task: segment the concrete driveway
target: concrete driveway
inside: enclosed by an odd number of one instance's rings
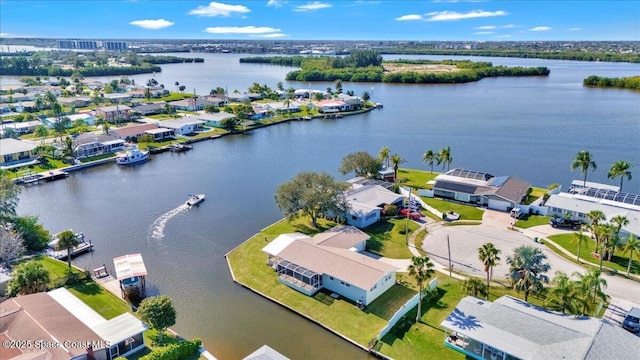
[[[508,267],[505,260],[507,256],[512,254],[514,249],[522,245],[530,245],[541,249],[546,255],[552,269],[547,274],[551,280],[556,271],[562,271],[570,275],[575,272],[584,273],[585,268],[567,260],[541,244],[533,242],[532,238],[536,236],[542,238],[552,234],[569,232],[569,230],[555,229],[548,225],[543,225],[530,229],[510,230],[513,219],[508,214],[490,210],[485,210],[482,225],[434,226],[423,242],[423,248],[429,255],[431,259],[447,267],[448,263],[447,238],[448,235],[451,251],[451,257],[454,270],[481,277],[486,277],[483,266],[478,257],[478,249],[487,242],[492,242],[501,252],[501,261],[494,269],[493,278],[506,278]],[[604,292],[613,297],[640,303],[640,285],[636,282],[619,277],[603,274],[602,277],[607,281],[608,285]]]

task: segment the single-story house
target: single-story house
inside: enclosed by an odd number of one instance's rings
[[[192,134],[201,129],[202,126],[205,122],[196,118],[187,116],[182,118],[160,121],[156,123],[157,126],[174,130],[176,135],[181,135]]]
[[[359,97],[357,96],[353,96],[341,93],[337,95],[338,99],[339,99],[345,103],[345,110],[348,111],[358,110],[358,109],[362,108],[363,104],[363,100]]]
[[[288,103],[284,101],[275,102],[271,102],[263,104],[258,105],[259,107],[270,110],[277,113],[290,113],[297,112],[301,111],[301,107],[303,104],[294,100],[290,100]]]
[[[12,122],[2,123],[0,126],[1,133],[5,134],[3,133],[8,129],[12,129],[15,133],[20,135],[34,132],[37,126],[43,125],[42,121],[36,120],[31,121],[19,122]]]
[[[510,296],[504,296],[492,302],[468,296],[460,301],[452,313],[440,324],[445,330],[444,345],[473,359],[482,360],[486,359],[503,360],[519,359],[534,360],[560,359],[573,360],[625,359],[638,359],[640,346],[640,338],[623,329],[618,325],[604,319],[581,316],[566,315],[540,307]]]
[[[396,267],[359,253],[366,248],[367,234],[352,226],[339,226],[310,237],[297,233],[279,236],[262,249],[268,256],[268,264],[276,270],[280,282],[311,297],[322,288],[351,300],[362,306],[368,305],[395,284]]]
[[[67,116],[71,121],[73,123],[78,120],[81,120],[88,125],[92,126],[94,123],[95,119],[91,114],[87,113],[78,113],[80,114],[75,114],[67,115]]]
[[[229,94],[227,97],[229,102],[237,102],[252,101],[259,100],[264,98],[263,94],[257,93],[245,93],[241,94]]]
[[[313,104],[317,107],[319,112],[324,113],[334,113],[347,110],[347,106],[345,102],[341,100],[322,100]]]
[[[129,94],[123,93],[108,93],[106,94],[102,94],[101,96],[105,99],[109,100],[113,103],[127,103],[131,101],[131,97]]]
[[[165,139],[171,138],[171,139],[175,138],[175,130],[166,128],[156,128],[154,129],[150,129],[145,131],[146,134],[151,134],[149,135],[153,136],[154,141],[161,141]]]
[[[123,127],[110,130],[110,134],[118,138],[126,141],[130,141],[138,138],[149,130],[157,129],[159,127],[155,124],[142,124],[140,125],[136,125]]]
[[[204,121],[205,125],[218,128],[223,128],[222,122],[227,119],[235,119],[235,115],[225,112],[214,113],[200,114],[196,115],[196,119]]]
[[[359,228],[364,228],[375,223],[380,220],[384,206],[388,204],[400,207],[403,203],[405,197],[376,184],[371,184],[360,186],[354,184],[351,189],[346,192],[345,197],[349,207],[347,211],[346,218],[347,224],[355,226]]]
[[[189,111],[196,111],[203,110],[208,103],[204,97],[198,97],[197,99],[191,98],[186,98],[182,100],[172,101],[167,103],[171,106],[176,110]]]
[[[103,116],[107,121],[112,122],[123,120],[127,120],[127,121],[131,119],[131,107],[124,105],[116,105],[110,106],[96,108],[95,111],[96,117]]]
[[[262,106],[261,106],[256,105],[252,106],[252,114],[249,114],[248,117],[250,119],[256,121],[268,118],[272,115],[272,111],[269,109]]]
[[[72,97],[62,97],[58,98],[58,103],[59,103],[64,106],[69,107],[84,107],[90,105],[92,102],[90,97],[80,96],[76,96]]]
[[[33,164],[37,163],[36,155],[34,151],[38,144],[37,143],[9,138],[0,139],[0,169],[8,169]]]
[[[165,89],[160,88],[160,87],[155,88],[150,86],[149,90],[149,94],[151,98],[158,98],[169,94],[169,91]],[[137,98],[141,99],[146,97],[146,89],[144,88],[135,88],[137,89],[130,90],[126,93],[132,98]]]
[[[146,329],[145,325],[129,312],[107,320],[65,288],[61,288],[48,292],[42,292],[10,298],[0,303],[0,338],[4,341],[29,341],[33,346],[15,347],[2,347],[2,359],[23,359],[86,360],[92,353],[94,360],[112,360],[120,356],[126,356],[142,349],[146,346],[144,342],[143,333]],[[49,346],[35,346],[36,343],[51,345]]]
[[[229,102],[227,97],[223,95],[209,95],[211,96],[206,96],[205,99],[207,103],[218,107],[222,107],[228,105],[228,101]]]
[[[443,174],[436,176],[433,188],[435,196],[473,204],[481,206],[486,206],[490,209],[505,211],[509,211],[522,201],[526,194],[531,184],[517,178],[509,176],[504,176],[496,177],[490,174],[455,168]]]
[[[626,242],[630,233],[640,238],[640,194],[625,193],[619,191],[619,187],[610,185],[587,182],[586,186],[583,185],[583,181],[574,181],[572,188],[567,192],[562,192],[551,195],[545,203],[548,216],[567,217],[573,220],[578,220],[584,223],[591,223],[586,215],[593,210],[597,210],[602,211],[608,221],[617,216],[623,216],[627,218],[629,223],[621,227],[620,235],[621,241]]]
[[[147,104],[143,104],[136,106],[132,108],[132,111],[140,113],[141,115],[145,115],[159,114],[164,112],[165,108],[166,102],[162,101],[163,102],[158,102]]]
[[[124,150],[126,143],[125,141],[114,136],[102,134],[98,135],[90,133],[85,133],[79,135],[74,141],[75,156],[78,158],[83,158],[105,154],[108,154]]]

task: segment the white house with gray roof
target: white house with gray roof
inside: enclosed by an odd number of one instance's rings
[[[396,267],[374,259],[360,253],[366,246],[367,234],[352,226],[338,226],[312,237],[300,233],[284,234],[278,237],[262,249],[268,256],[268,264],[276,270],[279,282],[307,295],[312,296],[323,288],[365,306],[369,304],[395,284],[395,277]]]
[[[176,135],[181,135],[192,134],[199,130],[205,122],[194,117],[184,117],[175,119],[160,121],[155,124],[159,127],[173,129]]]
[[[349,206],[346,215],[346,220],[348,224],[360,228],[364,228],[375,223],[380,220],[384,206],[388,204],[398,206],[402,205],[405,197],[376,184],[361,185],[353,183],[351,189],[346,192],[345,198]]]
[[[485,173],[456,168],[437,176],[433,185],[434,195],[438,197],[469,203],[481,206],[486,206],[490,209],[508,211],[513,208],[523,200],[530,186],[530,184],[522,180],[509,176],[502,176],[498,177]]]
[[[36,155],[33,150],[37,147],[37,143],[33,142],[8,138],[0,139],[0,169],[9,169],[33,164],[37,163]]]
[[[468,296],[460,301],[454,310],[440,325],[445,329],[445,346],[462,353],[473,359],[509,360],[513,359],[540,360],[560,359],[569,360],[597,360],[606,359],[627,360],[638,359],[640,355],[640,338],[626,331],[619,326],[602,319],[583,316],[563,315],[510,296],[504,296],[492,302]]]

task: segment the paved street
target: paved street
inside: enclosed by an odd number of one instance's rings
[[[507,256],[513,253],[513,249],[525,244],[540,248],[546,254],[551,267],[548,277],[552,278],[557,270],[570,274],[577,272],[584,273],[584,268],[567,260],[541,244],[533,242],[533,236],[543,238],[549,235],[568,231],[560,229],[555,229],[547,225],[538,226],[530,229],[511,230],[512,219],[505,213],[490,210],[486,210],[481,225],[442,226],[432,227],[429,234],[423,243],[423,248],[433,260],[448,267],[447,235],[449,239],[451,250],[451,257],[454,270],[481,277],[486,277],[483,266],[478,257],[478,250],[484,243],[491,242],[502,251],[500,264],[494,268],[494,278],[505,278],[508,270],[508,266],[505,260]],[[603,278],[607,281],[608,285],[605,292],[614,298],[622,299],[640,305],[640,285],[636,282],[619,277],[603,274]]]

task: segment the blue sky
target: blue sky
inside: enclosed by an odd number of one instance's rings
[[[640,40],[640,0],[606,1],[555,1],[547,0],[525,1],[441,0],[401,1],[328,1],[260,0],[229,1],[151,0],[65,0],[0,0],[0,36],[5,37],[167,39],[270,39],[297,40],[431,40],[452,41],[456,40],[501,41],[564,40]]]

